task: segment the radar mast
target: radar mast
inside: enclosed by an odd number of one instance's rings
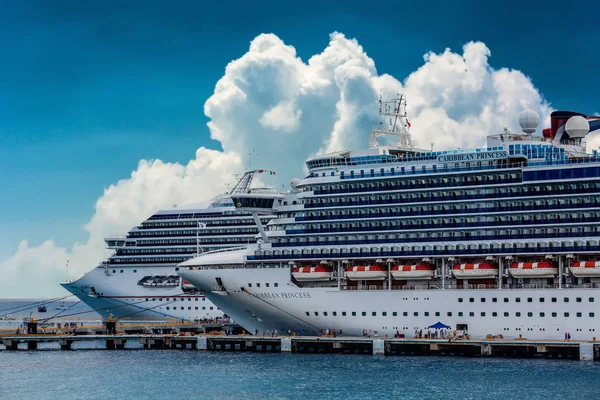
[[[410,150],[414,149],[417,144],[412,138],[410,131],[410,123],[407,118],[406,101],[406,95],[402,94],[398,94],[396,98],[392,99],[385,99],[380,93],[379,106],[379,113],[383,121],[380,122],[379,129],[375,129],[370,133],[369,144],[371,148],[376,148],[380,146],[379,139],[386,135],[398,136],[399,140],[397,144],[398,148],[403,149]]]

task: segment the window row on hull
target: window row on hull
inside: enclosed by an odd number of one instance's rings
[[[214,245],[235,244],[254,243],[256,234],[253,233],[245,236],[237,236],[233,237],[231,236],[219,238],[207,238],[200,236],[197,241],[196,238],[180,239],[168,239],[146,240],[137,240],[137,247],[164,246],[172,246],[195,245],[199,243],[202,245]]]
[[[517,214],[494,216],[482,216],[447,218],[434,218],[391,220],[381,220],[339,223],[314,223],[310,225],[281,225],[273,226],[274,230],[285,230],[286,235],[292,235],[326,233],[374,232],[379,231],[388,231],[439,230],[463,228],[470,228],[479,229],[483,227],[517,227],[533,225],[554,225],[600,223],[600,211],[587,211],[589,212]]]
[[[133,231],[128,233],[128,238],[145,237],[171,237],[178,236],[183,237],[196,236],[199,232],[195,230],[184,230],[162,231]],[[246,233],[253,233],[258,234],[258,230],[255,225],[253,228],[225,229],[220,229],[200,230],[200,236],[234,235]]]
[[[385,235],[351,236],[329,237],[325,236],[299,239],[281,239],[272,243],[272,247],[326,246],[332,246],[366,244],[384,244],[388,243],[400,245],[404,243],[453,242],[472,240],[491,241],[520,241],[526,239],[535,239],[546,242],[568,238],[600,236],[600,226],[592,227],[564,228],[554,228],[522,229],[491,231],[462,231],[404,235],[398,235],[394,238],[390,238]]]
[[[160,257],[132,257],[122,258],[116,257],[109,259],[108,263],[111,264],[174,264],[178,264],[189,259],[191,255],[186,257],[182,256]],[[205,251],[209,251],[208,249]]]
[[[391,257],[402,258],[442,257],[461,256],[485,256],[494,254],[505,255],[532,254],[544,255],[562,253],[600,253],[600,246],[597,240],[582,240],[580,244],[576,242],[561,242],[554,246],[538,244],[527,246],[522,242],[496,246],[484,245],[448,245],[426,246],[396,246],[385,248],[375,248],[371,247],[361,248],[357,247],[340,249],[325,248],[321,249],[268,250],[259,251],[248,257],[248,261],[298,259],[319,260],[325,258],[367,258],[371,259]]]
[[[540,211],[572,209],[595,208],[600,207],[600,196],[577,197],[544,198],[532,200],[508,200],[430,205],[387,207],[362,207],[358,209],[337,209],[318,211],[299,212],[287,213],[285,217],[294,218],[296,222],[328,220],[349,219],[368,219],[400,216],[398,217],[418,216],[464,214],[488,214],[500,212],[520,212],[532,210]],[[272,220],[271,226],[277,224],[277,220]]]
[[[144,222],[138,229],[148,229],[181,228],[189,227],[196,228],[198,224],[198,220],[190,220],[186,221],[166,222]],[[201,221],[209,227],[220,226],[243,226],[254,225],[255,221],[250,217],[242,220],[238,219],[233,220],[221,219],[216,219],[208,221]],[[270,218],[264,218],[260,220],[265,224],[269,222]]]
[[[313,208],[368,205],[377,204],[399,204],[423,202],[429,203],[434,202],[466,200],[513,198],[520,197],[554,196],[559,195],[600,193],[600,182],[582,182],[576,183],[547,184],[523,186],[499,187],[464,190],[424,191],[420,192],[414,191],[406,193],[365,195],[359,196],[324,198],[304,198],[304,208]]]
[[[165,255],[174,254],[192,254],[196,253],[197,249],[196,247],[179,247],[175,248],[157,248],[135,249],[118,249],[115,255],[118,256],[144,255],[165,254]]]
[[[305,191],[313,191],[315,195],[320,195],[363,192],[376,192],[385,191],[408,190],[430,188],[444,188],[470,186],[518,183],[522,182],[520,170],[512,171],[488,173],[450,175],[437,177],[412,177],[403,179],[387,180],[382,180],[367,182],[347,182],[330,184],[312,185],[308,185],[302,189]]]

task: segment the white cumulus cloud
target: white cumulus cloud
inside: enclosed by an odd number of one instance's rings
[[[241,171],[256,150],[260,167],[275,170],[280,184],[303,174],[303,163],[307,157],[322,152],[367,146],[370,128],[378,125],[378,97],[406,93],[408,100],[408,110],[414,138],[426,149],[433,143],[435,149],[464,148],[484,145],[486,135],[501,132],[505,126],[518,132],[518,114],[525,108],[532,108],[545,117],[552,110],[527,75],[519,71],[505,68],[495,70],[489,63],[492,51],[482,42],[469,42],[458,51],[430,52],[424,55],[423,65],[406,77],[379,75],[374,61],[357,41],[335,31],[324,50],[305,61],[299,58],[294,47],[273,34],[261,34],[252,41],[247,52],[227,65],[224,75],[216,83],[214,92],[205,103],[204,112],[210,120],[208,126],[212,138],[221,142],[224,152],[199,148],[195,158],[185,165],[154,160],[142,160],[130,176],[107,188],[96,204],[95,213],[85,227],[89,237],[67,249],[57,247],[50,241],[32,248],[25,239],[11,258],[0,263],[0,271],[5,279],[0,282],[0,292],[5,296],[55,295],[63,292],[55,283],[64,278],[64,264],[69,258],[73,275],[90,269],[105,257],[103,239],[108,234],[123,234],[158,209],[203,200],[225,190],[224,181],[229,181],[232,173]]]
[[[110,254],[105,250],[104,237],[115,234],[125,234],[134,225],[140,223],[159,209],[203,201],[226,190],[225,183],[230,183],[233,174],[243,171],[240,157],[234,153],[199,148],[196,152],[195,158],[184,165],[177,163],[169,163],[158,160],[141,160],[131,176],[108,187],[96,202],[94,215],[84,227],[88,237],[87,241],[75,244],[70,248],[59,247],[50,240],[39,246],[30,246],[27,240],[23,240],[19,245],[15,254],[0,264],[0,268],[3,278],[0,282],[0,297],[38,297],[64,294],[64,290],[58,286],[58,282],[66,280],[66,265],[69,261],[69,278],[76,278],[89,270]]]

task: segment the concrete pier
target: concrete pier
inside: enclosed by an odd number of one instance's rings
[[[523,339],[505,340],[458,340],[452,341],[441,339],[404,339],[349,337],[269,337],[240,335],[234,336],[214,335],[154,335],[144,334],[118,335],[87,335],[83,336],[47,335],[28,335],[5,337],[0,339],[6,351],[18,351],[20,344],[24,344],[21,350],[35,351],[40,343],[56,343],[61,350],[71,350],[74,343],[97,341],[105,341],[107,350],[123,350],[128,340],[136,341],[145,349],[169,349],[238,352],[300,353],[316,353],[327,354],[336,353],[387,356],[420,355],[484,357],[545,358],[591,361],[600,361],[600,342],[552,341],[532,341]]]

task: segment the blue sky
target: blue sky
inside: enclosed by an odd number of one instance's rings
[[[220,143],[210,139],[202,107],[230,61],[246,53],[250,41],[259,34],[272,32],[294,47],[304,61],[327,46],[330,32],[338,31],[358,40],[375,63],[378,71],[402,79],[423,64],[423,54],[428,51],[442,52],[446,46],[458,51],[467,41],[480,40],[492,50],[491,64],[494,68],[509,67],[524,72],[554,108],[568,108],[590,114],[600,109],[597,98],[600,86],[596,77],[600,56],[596,50],[600,34],[591,11],[595,3],[511,2],[492,4],[479,1],[458,1],[435,4],[423,2],[339,2],[305,1],[296,3],[231,1],[225,2],[141,2],[21,1],[4,4],[0,19],[0,148],[0,260],[11,255],[22,238],[36,245],[49,238],[62,247],[86,239],[81,226],[90,220],[95,202],[107,186],[129,176],[139,160],[155,158],[186,163],[200,145],[220,150]]]

